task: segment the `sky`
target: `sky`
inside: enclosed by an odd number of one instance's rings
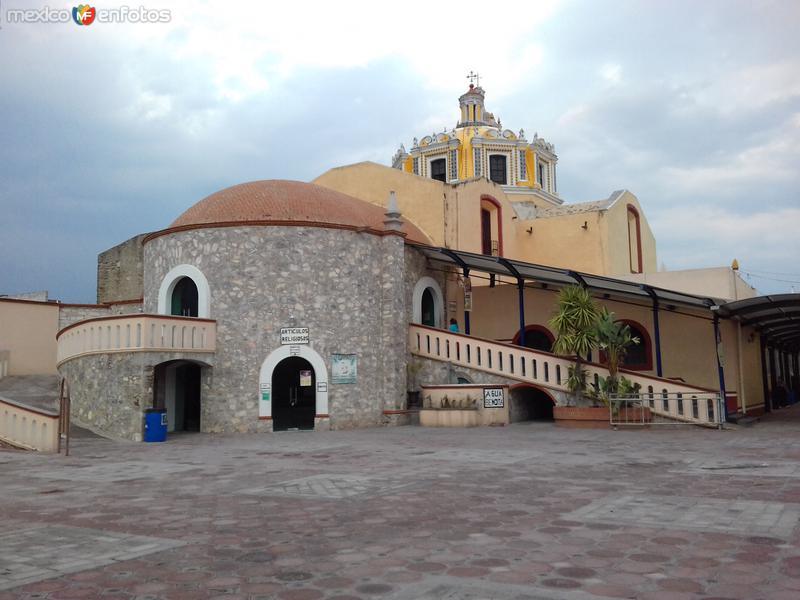
[[[559,193],[567,203],[601,199],[624,187],[638,196],[657,241],[659,266],[671,270],[729,265],[738,258],[743,276],[762,293],[800,291],[800,8],[799,1],[649,1],[401,2],[140,2],[129,6],[169,10],[167,23],[10,23],[8,9],[72,9],[72,4],[0,0],[0,295],[44,289],[64,302],[94,302],[97,254],[137,234],[167,227],[181,212],[212,192],[244,181],[275,178],[309,181],[333,166],[368,160],[388,165],[399,144],[455,125],[469,71],[480,72],[488,108],[509,128],[539,134],[557,147]],[[100,11],[126,3],[93,4]]]

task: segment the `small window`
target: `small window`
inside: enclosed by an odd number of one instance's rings
[[[519,179],[523,181],[527,180],[527,174],[526,155],[524,150],[519,150]]]
[[[412,161],[412,167],[413,173],[418,175],[420,174],[419,167],[419,159],[418,157],[414,157]]]
[[[537,173],[538,181],[544,191],[548,189],[546,178],[547,174],[547,163],[540,161],[537,164]]]
[[[481,148],[474,148],[474,177],[481,177],[483,173]]]
[[[432,160],[430,163],[430,175],[432,179],[438,180],[444,182],[446,181],[446,159],[442,158],[440,159]]]
[[[502,155],[492,155],[489,157],[490,175],[490,179],[494,182],[504,185],[507,184],[507,178],[506,157]]]
[[[458,150],[450,150],[450,180],[453,181],[458,180]]]

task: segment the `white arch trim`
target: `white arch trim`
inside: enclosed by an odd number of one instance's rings
[[[413,291],[412,301],[413,311],[412,321],[417,324],[422,324],[422,299],[425,289],[431,288],[434,302],[434,317],[436,327],[444,328],[444,299],[442,291],[437,281],[429,276],[424,276],[416,284]]]
[[[328,415],[328,372],[324,361],[318,353],[307,345],[292,346],[284,345],[270,353],[263,363],[260,370],[258,395],[259,417],[272,417],[272,378],[275,367],[283,360],[292,356],[298,356],[308,361],[314,370],[316,383],[315,402],[315,415]],[[268,400],[264,399],[263,391],[268,391]]]
[[[198,317],[203,318],[210,318],[210,290],[208,282],[205,276],[197,267],[187,264],[181,264],[171,269],[164,278],[159,289],[158,298],[158,314],[170,314],[171,310],[171,302],[172,294],[176,285],[181,278],[186,277],[190,278],[196,285],[198,292]]]

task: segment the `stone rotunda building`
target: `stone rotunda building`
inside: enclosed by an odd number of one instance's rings
[[[441,306],[441,287],[426,269],[424,259],[409,243],[428,243],[428,237],[418,228],[401,220],[398,214],[318,185],[289,181],[258,181],[230,187],[204,198],[177,218],[168,228],[132,240],[108,252],[140,255],[140,271],[133,275],[140,286],[141,304],[124,304],[127,314],[93,320],[82,320],[60,331],[60,370],[70,383],[75,419],[107,434],[140,440],[143,408],[166,407],[171,430],[234,431],[265,431],[292,428],[319,429],[377,425],[395,421],[405,408],[407,335],[415,284],[428,280]],[[102,279],[123,280],[113,269],[100,269]],[[106,353],[107,348],[127,346],[138,351]],[[106,294],[113,294],[113,283],[100,282]],[[132,316],[129,311],[141,311],[145,316]],[[329,366],[340,371],[334,379]]]

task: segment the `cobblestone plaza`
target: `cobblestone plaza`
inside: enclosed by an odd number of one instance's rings
[[[141,444],[78,437],[70,457],[1,451],[0,600],[42,598],[225,599],[558,599],[631,598],[650,600],[748,599],[795,600],[800,594],[800,466],[800,411],[794,407],[748,429],[717,431],[693,428],[650,431],[571,430],[533,422],[504,427],[448,430],[406,427],[349,431],[235,435],[181,434],[162,444]]]

